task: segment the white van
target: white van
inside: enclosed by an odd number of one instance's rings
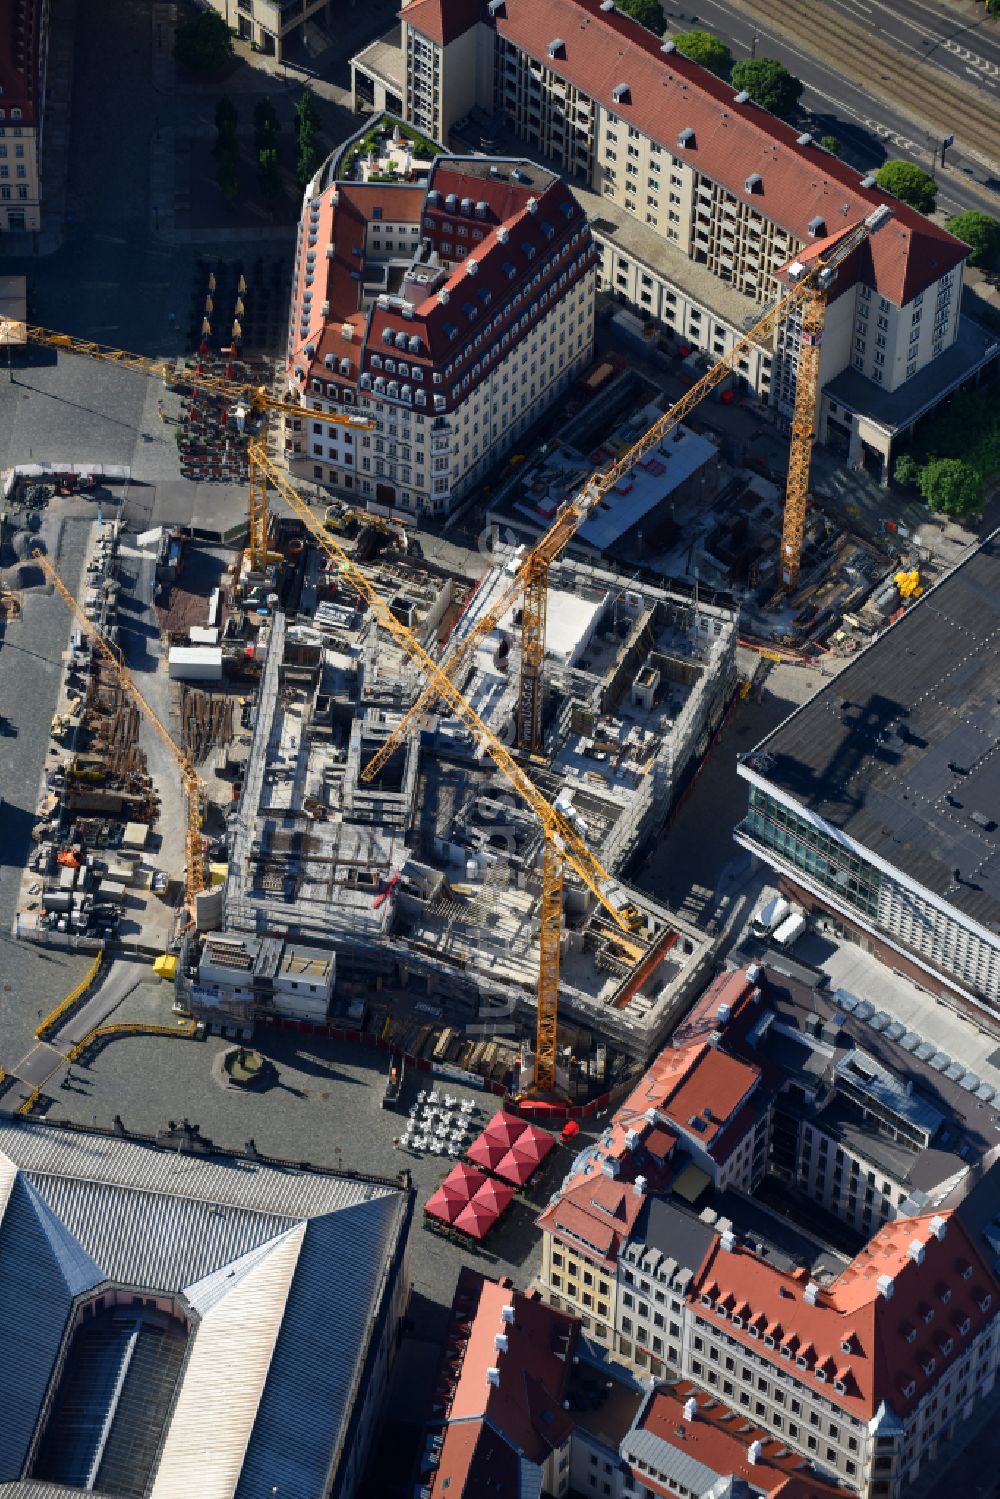
[[[751,927],[752,936],[761,939],[770,936],[792,912],[792,905],[781,896],[774,896],[763,905],[754,916]]]
[[[787,917],[775,931],[771,939],[774,945],[787,950],[792,948],[801,935],[805,932],[807,924],[805,915],[800,911],[796,911]]]

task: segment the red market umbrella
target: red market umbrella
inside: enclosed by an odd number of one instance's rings
[[[519,1152],[530,1153],[538,1165],[545,1159],[553,1147],[555,1142],[552,1136],[545,1131],[534,1125],[529,1124],[524,1132],[515,1143],[515,1147]]]
[[[460,1199],[448,1197],[440,1187],[431,1197],[425,1205],[425,1213],[431,1217],[449,1224],[453,1224],[466,1205]]]
[[[484,1130],[477,1138],[466,1152],[467,1159],[490,1170],[494,1170],[507,1153],[509,1147],[502,1141],[489,1138]]]
[[[561,1138],[565,1143],[575,1138],[580,1134],[580,1126],[576,1120],[568,1120],[561,1130]]]
[[[472,1200],[472,1205],[479,1205],[485,1203],[493,1212],[495,1217],[499,1217],[510,1204],[514,1196],[514,1192],[512,1188],[494,1180],[487,1180],[477,1192]]]
[[[454,1222],[454,1227],[478,1240],[483,1238],[496,1220],[498,1213],[489,1203],[473,1198],[463,1209]]]
[[[520,1119],[501,1110],[490,1121],[483,1131],[483,1135],[491,1140],[498,1140],[508,1149],[516,1138],[523,1133],[527,1126],[525,1122]]]
[[[524,1186],[537,1168],[537,1163],[516,1154],[513,1148],[503,1156],[494,1169],[497,1175],[519,1186]]]
[[[442,1183],[439,1190],[451,1199],[463,1204],[472,1197],[487,1179],[482,1173],[462,1163],[458,1163]]]

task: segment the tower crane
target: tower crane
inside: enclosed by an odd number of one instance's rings
[[[479,644],[521,599],[521,673],[517,722],[519,747],[534,752],[540,747],[542,722],[541,697],[545,634],[545,617],[549,570],[593,511],[644,454],[659,443],[729,374],[734,364],[801,307],[802,325],[781,550],[782,581],[789,590],[796,586],[800,567],[815,413],[821,337],[827,297],[838,267],[891,217],[891,210],[883,204],[866,218],[816,246],[812,246],[787,268],[790,289],[686,393],[604,472],[595,472],[580,491],[562,506],[550,528],[519,563],[511,581],[479,617],[441,665],[446,675],[454,681]],[[419,720],[432,709],[440,690],[431,678],[402,720],[363,769],[362,780],[372,781]]]
[[[574,872],[624,932],[636,931],[644,918],[589,849],[566,808],[550,803],[508,750],[481,719],[449,677],[402,622],[341,545],[326,530],[264,450],[258,447],[254,457],[264,476],[276,487],[322,549],[338,563],[341,579],[367,603],[377,621],[425,675],[454,713],[460,717],[503,775],[536,814],[543,833],[537,1010],[535,1091],[543,1093],[554,1090],[564,873],[567,867]]]
[[[193,920],[195,896],[204,889],[203,852],[200,828],[203,786],[190,757],[179,746],[134,681],[119,650],[85,614],[47,556],[38,549],[31,556],[55,587],[82,630],[91,638],[111,667],[119,683],[161,739],[178,766],[185,793],[187,812],[185,874],[185,899],[189,915]]]
[[[320,422],[327,426],[341,426],[363,430],[374,430],[378,424],[371,418],[360,414],[323,413],[273,395],[264,387],[231,380],[210,373],[185,371],[179,375],[170,361],[141,355],[38,326],[0,318],[0,342],[18,340],[83,356],[148,375],[160,375],[166,385],[178,381],[205,393],[225,396],[238,406],[242,406],[261,426],[260,437],[269,412],[276,412]],[[267,558],[268,527],[266,504],[266,486],[251,461],[249,479],[249,550],[253,566],[262,570]]]

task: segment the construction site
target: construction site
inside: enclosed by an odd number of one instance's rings
[[[594,565],[612,529],[637,530],[631,492],[681,466],[698,491],[718,485],[715,453],[682,424],[703,398],[723,389],[741,349],[793,316],[804,331],[779,546],[770,546],[769,587],[781,612],[793,612],[810,563],[807,500],[815,392],[815,341],[835,267],[885,221],[881,211],[788,268],[788,293],[669,409],[643,408],[570,479],[570,492],[535,497],[540,533],[532,545],[500,542],[477,582],[425,558],[395,518],[334,504],[321,520],[272,459],[267,420],[304,409],[239,366],[235,342],[225,370],[190,360],[181,375],[200,416],[245,451],[249,521],[236,549],[200,546],[185,532],[157,527],[135,538],[131,606],[155,609],[159,666],[118,648],[118,530],[102,526],[80,603],[40,547],[29,554],[82,627],[69,652],[69,690],[78,653],[87,657],[82,682],[52,732],[68,734],[70,753],[53,768],[35,862],[46,883],[25,913],[39,933],[106,939],[115,933],[114,901],[95,900],[89,886],[115,875],[96,853],[106,830],[80,821],[79,781],[98,780],[125,826],[106,833],[110,845],[158,826],[160,866],[140,857],[140,882],[165,895],[172,927],[152,924],[175,979],[175,1005],[212,1029],[245,1037],[258,1021],[284,1018],[377,1036],[405,1056],[433,1059],[516,1092],[588,1098],[656,1051],[710,972],[715,940],[631,886],[628,875],[664,836],[670,815],[743,687],[736,670],[737,612],[724,604]],[[177,385],[178,371],[138,356],[27,327],[28,340],[119,364]],[[324,412],[325,425],[378,430],[370,401],[362,412]],[[69,908],[49,910],[66,885]]]
[[[446,712],[429,715],[367,784],[363,772],[415,695],[420,681],[399,647],[349,593],[330,583],[320,556],[311,552],[302,596],[317,595],[315,610],[271,619],[237,808],[230,818],[228,870],[205,915],[234,947],[229,980],[220,975],[220,938],[200,954],[193,938],[185,960],[190,1006],[201,1020],[243,1028],[268,1010],[265,992],[245,978],[265,956],[253,944],[266,934],[335,951],[337,980],[326,1019],[345,1025],[364,1023],[408,1049],[421,1031],[421,1046],[436,1045],[442,1022],[499,1050],[508,1079],[517,1057],[529,1062],[536,1012],[540,886],[544,830],[468,732]],[[618,881],[657,835],[737,689],[734,616],[720,608],[694,606],[662,589],[623,589],[614,575],[566,562],[554,569],[549,590],[542,748],[531,764],[534,785],[584,833],[598,861]],[[616,898],[636,906],[635,930],[624,932],[587,890],[567,885],[559,994],[561,1026],[579,1030],[574,1056],[592,1059],[602,1038],[636,1059],[652,1051],[706,970],[707,939],[619,883]],[[500,742],[514,742],[520,660],[512,620],[483,638],[458,686]],[[418,639],[431,645],[457,584],[388,558],[367,571],[373,585]],[[469,635],[510,573],[499,563],[482,577],[451,635],[453,648]],[[206,983],[204,951],[210,951],[211,981]]]

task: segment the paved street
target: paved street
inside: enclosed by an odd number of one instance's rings
[[[688,9],[668,2],[662,6],[671,30],[685,29],[696,24],[724,37],[737,60],[755,54],[777,58],[805,84],[801,106],[811,114],[815,134],[834,134],[841,141],[843,158],[862,171],[877,170],[887,158],[899,156],[914,160],[928,170],[941,137],[938,131],[920,124],[900,108],[892,107],[855,78],[866,76],[866,70],[845,52],[843,69],[818,59],[816,54],[790,37],[786,26],[754,16],[752,0],[698,0]],[[947,155],[956,172],[939,176],[938,208],[949,215],[969,207],[997,213],[1000,179],[980,161],[966,154],[961,138]],[[856,25],[868,19],[855,11],[853,18]],[[999,92],[990,87],[990,97]],[[900,67],[906,54],[900,53]]]

